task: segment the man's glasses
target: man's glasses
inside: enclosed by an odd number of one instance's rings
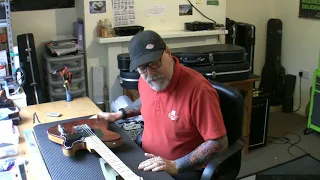
[[[149,67],[151,69],[156,69],[160,67],[161,67],[162,64],[161,59],[160,60],[154,61],[145,65],[143,65],[139,66],[136,70],[139,74],[143,74],[147,72],[147,68]]]

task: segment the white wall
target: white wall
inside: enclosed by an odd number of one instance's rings
[[[200,21],[209,21],[203,17],[193,8],[193,15],[180,17],[179,14],[179,4],[188,4],[188,1],[184,0],[154,0],[150,1],[140,0],[135,0],[136,16],[136,24],[143,26],[147,29],[151,29],[156,31],[173,30],[183,30],[184,26],[184,22],[193,21],[197,20]],[[76,9],[80,8],[84,10],[85,26],[85,33],[86,55],[88,79],[88,84],[89,96],[92,100],[92,77],[91,66],[103,65],[108,71],[107,62],[110,61],[114,61],[116,64],[117,60],[115,59],[107,59],[106,45],[100,44],[96,41],[96,30],[97,22],[101,19],[108,18],[111,20],[113,20],[112,16],[111,1],[107,1],[107,12],[100,14],[89,14],[89,1],[78,1],[76,4]],[[210,18],[214,19],[217,23],[225,23],[226,7],[226,1],[220,1],[220,6],[210,6],[203,4],[196,4],[196,0],[191,0],[192,3],[201,11]],[[166,4],[167,10],[167,14],[163,16],[146,17],[145,12],[145,7],[151,5],[155,5],[157,4]]]
[[[52,36],[69,34],[72,33],[72,24],[76,19],[76,15],[75,8],[67,8],[63,9],[45,10],[32,11],[28,11],[12,12],[11,15],[12,19],[12,23],[13,39],[15,46],[17,45],[17,36],[21,34],[32,33],[34,36],[35,45],[38,58],[37,59],[40,67],[40,74],[42,74],[41,67],[41,62],[40,56],[43,50],[42,42],[50,40]]]
[[[299,10],[299,0],[274,0],[270,1],[258,0],[244,0],[240,1],[236,0],[227,0],[227,16],[237,21],[244,21],[255,25],[257,29],[255,52],[255,73],[260,74],[265,61],[266,29],[268,19],[273,18],[278,18],[282,20],[283,24],[282,49],[282,64],[285,68],[287,73],[296,75],[297,77],[294,96],[294,109],[297,109],[299,104],[299,79],[298,74],[301,68],[305,69],[309,71],[309,79],[302,79],[302,100],[301,107],[298,113],[304,116],[305,112],[305,108],[310,98],[309,90],[312,85],[313,74],[314,70],[318,67],[320,47],[320,34],[318,33],[320,29],[320,21],[318,20],[306,19],[298,18]]]
[[[265,59],[266,43],[266,32],[267,22],[272,15],[272,11],[273,7],[272,5],[272,1],[266,0],[227,0],[226,13],[227,17],[238,22],[243,22],[253,24],[256,28],[256,41],[254,59],[254,73],[260,75],[264,64]]]
[[[310,98],[309,95],[309,89],[312,85],[313,75],[314,70],[318,67],[320,47],[320,20],[298,18],[299,10],[299,0],[279,0],[274,3],[275,12],[274,17],[281,19],[283,23],[282,51],[282,63],[285,68],[287,73],[297,75],[296,85],[294,97],[294,109],[297,109],[299,102],[299,83],[298,74],[301,68],[305,69],[309,71],[309,79],[302,79],[302,102],[301,107],[299,113],[304,115],[305,108]]]

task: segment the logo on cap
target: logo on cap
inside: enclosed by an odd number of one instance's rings
[[[152,44],[148,44],[146,47],[146,49],[153,49],[154,47],[154,45]]]

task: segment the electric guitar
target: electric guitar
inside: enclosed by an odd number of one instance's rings
[[[86,119],[60,124],[56,125],[49,128],[47,132],[50,140],[58,144],[61,144],[63,153],[66,156],[74,156],[77,150],[86,149],[91,153],[96,152],[121,176],[125,180],[143,180],[143,178],[138,176],[119,159],[109,148],[117,147],[122,145],[122,140],[121,136],[117,133],[108,130],[108,121],[97,121],[93,119]]]

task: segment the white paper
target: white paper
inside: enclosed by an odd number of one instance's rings
[[[154,5],[152,6],[147,6],[146,9],[146,15],[147,17],[152,16],[162,16],[166,15],[166,5]]]
[[[0,63],[4,63],[7,64],[7,51],[5,50],[1,50],[0,53]]]
[[[97,119],[97,115],[93,115],[93,116],[88,119]]]
[[[112,0],[112,4],[114,23],[114,27],[127,26],[134,25],[135,23],[136,16],[135,15],[135,9],[134,0]]]

